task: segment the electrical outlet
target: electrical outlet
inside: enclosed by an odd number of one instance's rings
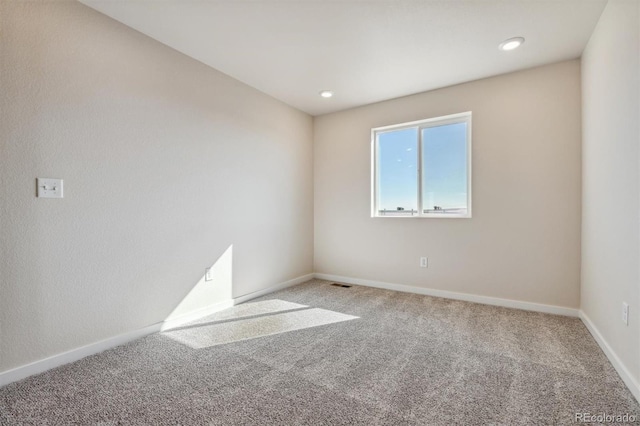
[[[424,268],[428,268],[428,258],[426,257],[421,257],[420,260],[420,267]]]
[[[623,305],[622,316],[622,321],[628,326],[629,307],[629,306],[627,303],[623,302],[622,307]]]
[[[213,280],[213,272],[212,274],[211,268],[206,268],[205,271],[205,281],[209,281]]]

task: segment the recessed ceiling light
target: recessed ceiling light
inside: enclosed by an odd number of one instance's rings
[[[324,98],[330,98],[333,96],[333,92],[329,90],[323,90],[319,92],[320,96]]]
[[[508,51],[513,50],[519,47],[524,43],[525,39],[522,37],[516,37],[505,40],[501,44],[500,42],[499,49],[503,51]]]

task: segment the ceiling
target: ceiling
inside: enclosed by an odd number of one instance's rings
[[[159,41],[313,116],[549,63],[580,57],[607,0],[293,0],[151,0],[80,0],[85,4]],[[497,48],[500,42],[514,36],[526,37],[521,48],[504,53]],[[336,95],[328,100],[317,95],[324,89],[332,90]]]

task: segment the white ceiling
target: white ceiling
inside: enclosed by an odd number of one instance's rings
[[[160,1],[138,0],[80,0],[85,4],[151,37],[299,109],[317,115],[540,65],[579,57],[582,52],[605,5],[607,0],[372,0],[365,1],[327,0],[168,0]],[[513,36],[526,37],[523,47],[511,52],[498,51],[498,43]],[[325,88],[336,92],[332,99],[323,99],[317,93]]]

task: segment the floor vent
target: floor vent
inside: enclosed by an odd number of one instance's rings
[[[348,285],[337,283],[333,283],[330,285],[344,288],[350,288],[351,286],[352,285]]]

